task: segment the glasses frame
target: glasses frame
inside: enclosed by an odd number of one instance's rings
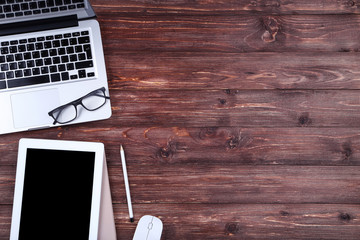
[[[60,106],[56,108],[49,112],[48,111],[48,115],[52,117],[54,120],[53,125],[57,124],[55,123],[64,124],[74,121],[78,116],[77,106],[80,105],[85,109],[89,111],[94,111],[100,108],[106,104],[106,99],[110,99],[110,97],[108,96],[106,96],[105,89],[106,91],[105,87],[104,87],[97,89],[77,99],[66,104]],[[100,106],[94,109],[88,109],[82,102],[82,100],[90,96],[97,96],[105,98],[105,99],[104,103]],[[69,106],[73,106],[75,109],[75,117],[72,119],[68,121],[64,122],[60,122],[59,123],[58,118],[61,114],[62,110]],[[104,95],[100,95],[95,93],[99,91],[102,91]],[[53,116],[56,111],[59,111],[59,113],[57,117]]]

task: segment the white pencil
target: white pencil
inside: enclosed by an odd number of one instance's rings
[[[122,166],[124,178],[126,194],[128,207],[130,220],[132,222],[134,222],[133,212],[132,207],[130,191],[128,179],[126,164],[125,156],[124,151],[122,145],[120,145],[120,151]]]

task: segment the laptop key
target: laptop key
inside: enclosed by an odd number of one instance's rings
[[[25,77],[26,76],[31,76],[31,71],[32,73],[31,69],[26,69],[23,71]]]
[[[85,78],[86,76],[86,71],[84,70],[79,70],[78,73],[79,78]]]
[[[7,55],[6,58],[7,62],[13,62],[14,60],[14,55]]]
[[[93,61],[83,61],[81,62],[76,62],[75,65],[76,69],[80,69],[89,68],[94,66],[93,63]]]
[[[29,52],[27,52],[23,54],[25,60],[28,60],[32,58],[31,55],[31,53]]]
[[[27,68],[26,67],[26,62],[24,61],[22,61],[18,63],[18,67],[21,69]]]
[[[3,54],[4,55],[9,53],[9,48],[7,47],[2,47],[1,50],[1,54]]]
[[[8,88],[13,88],[17,87],[28,86],[32,85],[48,83],[50,82],[50,78],[49,75],[41,75],[43,76],[38,76],[32,77],[15,79],[11,80],[8,80]]]
[[[88,45],[84,45],[84,50],[86,54],[87,58],[88,59],[92,59],[91,47],[88,43]]]
[[[46,2],[45,1],[42,1],[38,2],[38,7],[41,8],[45,8],[46,6]]]
[[[28,3],[23,3],[19,6],[21,6],[21,10],[25,11],[23,10],[29,10],[29,6]]]
[[[22,61],[23,59],[23,55],[20,53],[16,54],[15,55],[15,60],[18,61]],[[0,60],[0,62],[1,62],[1,61]]]
[[[48,7],[53,7],[55,5],[54,0],[47,0],[46,3]]]
[[[79,37],[78,40],[79,45],[80,44],[89,43],[90,42],[90,38],[87,36],[83,37]]]
[[[0,81],[0,89],[6,89],[6,82],[4,81]]]
[[[37,9],[37,2],[31,2],[29,3],[30,9]]]
[[[7,5],[3,6],[3,9],[4,13],[8,13],[12,11],[11,6],[12,5]]]
[[[18,78],[23,77],[23,71],[21,70],[16,70],[15,73],[15,77]]]
[[[5,63],[6,64],[1,64],[1,71],[5,71],[9,70],[9,65]]]
[[[6,75],[7,79],[11,79],[14,78],[14,72],[13,71],[10,71],[6,72]]]
[[[61,73],[61,76],[63,81],[68,80],[69,80],[69,73],[68,72],[65,72]]]
[[[13,4],[12,7],[13,11],[20,11],[20,5],[18,4]]]
[[[41,68],[41,74],[45,74],[49,73],[49,68],[46,66],[42,67]]]
[[[9,13],[5,15],[7,16],[5,17],[10,18],[15,17],[15,14],[13,13]]]
[[[10,70],[14,70],[18,69],[18,66],[16,62],[13,62],[9,64],[10,68]]]
[[[56,82],[60,81],[60,74],[58,73],[54,73],[56,74],[51,74],[51,82]]]

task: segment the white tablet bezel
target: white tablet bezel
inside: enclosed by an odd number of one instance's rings
[[[95,152],[95,159],[92,198],[90,219],[89,240],[96,240],[98,236],[98,232],[101,198],[101,192],[104,162],[104,146],[102,143],[92,142],[69,141],[59,140],[53,140],[35,139],[23,138],[19,140],[18,156],[15,186],[13,207],[10,237],[11,240],[17,240],[19,235],[20,221],[22,202],[26,159],[27,149],[31,148],[34,149],[61,150]]]

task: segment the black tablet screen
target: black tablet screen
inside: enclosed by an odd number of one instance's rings
[[[95,152],[66,151],[60,150],[27,149],[24,184],[20,224],[19,239],[88,239],[89,233],[91,206],[95,157]]]

